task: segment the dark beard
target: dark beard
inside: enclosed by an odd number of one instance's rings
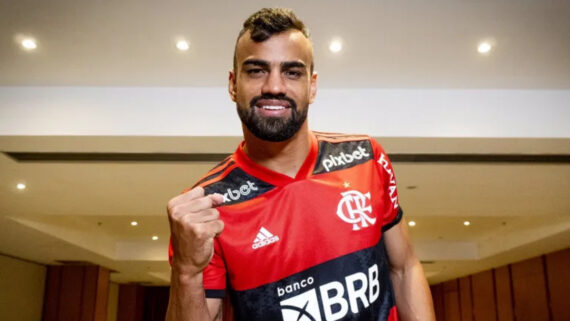
[[[249,109],[245,109],[237,105],[238,114],[242,122],[250,132],[260,139],[272,142],[281,142],[292,138],[299,130],[305,121],[307,116],[308,106],[299,111],[294,100],[283,95],[276,96],[272,95],[255,96],[251,101]],[[261,99],[271,99],[284,100],[288,101],[291,106],[291,116],[287,118],[271,117],[263,117],[256,113],[256,102]]]

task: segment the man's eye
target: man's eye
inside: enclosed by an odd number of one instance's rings
[[[258,75],[262,73],[263,73],[264,70],[260,68],[253,68],[255,69],[251,69],[247,70],[247,74],[250,75]]]
[[[290,70],[285,72],[286,76],[290,78],[300,78],[302,74],[302,72],[293,70]]]

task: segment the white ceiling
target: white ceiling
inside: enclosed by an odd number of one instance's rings
[[[470,1],[450,0],[428,1],[239,1],[180,1],[124,0],[120,1],[22,0],[0,2],[0,86],[66,86],[225,87],[235,39],[242,20],[261,6],[278,5],[291,6],[312,30],[321,88],[429,88],[450,89],[467,88],[488,89],[570,89],[570,1]],[[0,153],[0,253],[44,264],[65,260],[84,260],[114,269],[112,281],[167,284],[169,277],[166,249],[169,231],[164,209],[167,200],[189,186],[214,163],[20,163]],[[431,282],[437,282],[570,246],[570,164],[434,164],[396,163],[400,193],[406,217],[418,223],[411,231],[420,259],[433,262],[424,265]],[[0,151],[117,152],[232,152],[239,139],[235,137],[172,137],[0,136]],[[447,153],[570,154],[570,138],[517,139],[415,138],[379,138],[389,153]],[[33,35],[38,41],[38,51],[24,53],[15,41],[17,35]],[[478,41],[491,38],[497,45],[489,57],[475,52]],[[342,36],[346,49],[338,56],[327,51],[328,40]],[[181,54],[173,45],[177,37],[185,37],[192,43],[189,51]],[[15,184],[23,180],[28,184],[26,191],[15,190]],[[68,107],[70,111],[83,101],[74,97]],[[135,219],[140,223],[135,229],[128,224]],[[473,224],[466,228],[461,224],[466,218]],[[39,112],[32,121],[42,122]],[[159,241],[151,241],[151,235],[159,235]],[[57,103],[66,103],[60,93]]]
[[[263,6],[284,6],[293,8],[311,30],[315,46],[316,69],[321,75],[321,87],[460,88],[483,88],[570,89],[570,2],[566,0],[538,1],[534,0],[476,1],[445,0],[427,1],[251,1],[163,1],[141,0],[99,1],[58,0],[48,1],[22,0],[15,1],[3,0],[0,7],[0,85],[109,86],[225,86],[228,71],[231,66],[234,42],[243,20],[251,13]],[[23,52],[15,41],[18,35],[30,35],[36,37],[39,46],[35,53]],[[482,57],[475,49],[480,40],[491,40],[497,44],[491,55]],[[335,37],[342,38],[346,47],[339,56],[328,52],[328,43]],[[177,51],[173,42],[182,36],[191,42],[190,51],[183,53]]]

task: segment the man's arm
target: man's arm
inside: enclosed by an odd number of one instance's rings
[[[170,296],[166,319],[168,321],[206,321],[217,320],[221,315],[221,299],[206,299],[203,281],[203,271],[211,260],[214,254],[214,238],[223,231],[223,223],[219,218],[219,212],[214,208],[223,202],[222,196],[216,194],[205,196],[203,187],[197,187],[188,192],[178,196],[170,200],[167,208],[171,232],[171,242],[173,251],[172,264]]]
[[[166,321],[171,321],[194,320],[198,321],[207,320],[222,320],[222,299],[206,299],[205,296],[201,276],[197,279],[192,280],[178,275],[173,270],[172,274],[170,292],[170,299],[168,308]]]
[[[404,321],[417,321],[415,320],[435,321],[435,316],[431,294],[422,267],[415,254],[408,234],[407,227],[404,218],[397,224],[384,233],[385,242],[389,258],[391,269],[391,278],[395,292],[395,296],[399,317]]]

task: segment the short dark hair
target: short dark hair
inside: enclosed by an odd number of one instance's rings
[[[234,73],[237,69],[237,59],[236,54],[237,44],[239,40],[246,32],[250,31],[251,39],[256,42],[263,42],[275,34],[290,30],[299,30],[305,37],[309,39],[310,35],[308,30],[300,19],[298,19],[291,9],[283,8],[264,8],[256,12],[246,19],[236,41],[236,45],[234,51],[234,57],[233,61],[234,67]],[[313,70],[313,64],[311,64],[311,73]]]

